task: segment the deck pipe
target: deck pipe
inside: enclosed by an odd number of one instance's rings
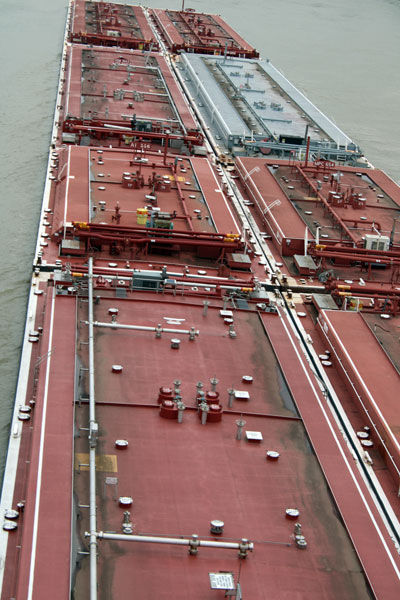
[[[97,600],[97,538],[96,533],[97,529],[96,510],[96,447],[95,440],[97,433],[97,424],[95,418],[95,399],[94,376],[94,337],[93,314],[93,258],[89,256],[88,267],[88,315],[89,319],[88,323],[89,375],[89,459],[90,481],[89,507],[90,525],[90,539],[89,543],[90,557],[90,600]]]
[[[230,280],[226,277],[222,277],[209,275],[201,275],[193,273],[186,273],[172,272],[173,271],[167,273],[167,277],[170,278],[176,279],[179,284],[190,286],[196,285],[199,287],[214,287],[219,284],[222,289],[236,290],[241,291],[243,287],[245,289],[254,288],[254,277],[248,280],[240,279]],[[127,276],[125,270],[119,269],[116,270],[112,268],[97,266],[95,276],[112,276],[127,281],[132,281],[132,276]],[[73,265],[72,276],[79,276],[86,273],[87,268],[81,265]],[[191,282],[185,282],[182,280],[177,278],[195,279],[205,281],[205,283]],[[140,275],[142,271],[141,270],[131,269],[133,275]],[[163,271],[155,270],[154,269],[153,274],[161,274]],[[217,284],[209,283],[216,280]],[[223,282],[226,284],[222,285],[218,282]],[[100,272],[101,268],[104,271]]]
[[[243,551],[253,551],[254,547],[254,543],[244,538],[239,542],[226,542],[210,540],[200,540],[195,534],[191,539],[187,538],[177,538],[142,535],[129,535],[110,533],[106,533],[101,531],[96,534],[97,538],[108,540],[138,542],[151,543],[166,544],[188,546],[190,547],[194,545],[198,546],[225,549],[237,549]]]
[[[168,333],[183,334],[194,335],[198,336],[200,332],[197,330],[188,330],[168,328],[161,328],[157,327],[145,326],[131,325],[121,324],[117,322],[111,323],[100,322],[94,321],[96,322],[92,322],[92,326],[97,327],[105,327],[115,329],[124,329],[146,331],[150,331],[154,332],[158,331]],[[85,324],[89,324],[89,322],[85,321]]]
[[[121,142],[121,137],[128,133],[135,134],[135,133],[143,135],[143,132],[137,132],[133,131],[129,128],[125,128],[121,126],[110,127],[105,124],[93,125],[89,126],[69,121],[67,131],[74,133],[79,136],[84,134],[85,132],[104,133],[115,134],[119,136],[119,142]],[[180,134],[168,134],[160,132],[146,132],[146,137],[152,138],[159,138],[165,140],[168,135],[168,140],[177,140],[192,143],[196,145],[200,140],[200,136],[195,132],[192,134],[183,132]],[[152,151],[147,151],[147,154],[159,157],[159,153]],[[172,159],[176,156],[173,154],[167,154]],[[175,120],[171,120],[171,122],[176,122]]]
[[[189,214],[184,196],[183,195],[181,186],[178,180],[178,178],[175,179],[176,187],[180,201],[181,202],[185,218],[188,226],[191,232],[194,232],[194,227],[193,225],[191,216]]]
[[[102,234],[91,231],[78,230],[79,237],[83,239],[87,238],[100,241],[108,244],[114,242],[120,242],[124,244],[151,244],[153,239],[148,232],[154,230],[154,228],[146,228],[141,235],[129,236],[129,237],[117,234],[111,234],[107,232]],[[171,230],[163,230],[165,237],[159,237],[157,241],[166,245],[173,245],[178,244],[182,246],[198,246],[215,247],[223,249],[225,248],[232,251],[238,250],[239,244],[231,241],[215,240],[217,241],[206,240],[197,238],[193,239],[185,238],[178,239],[171,234]],[[184,217],[189,219],[189,215]],[[182,202],[185,202],[183,198]]]

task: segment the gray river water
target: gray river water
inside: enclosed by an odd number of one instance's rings
[[[370,161],[387,172],[396,181],[400,180],[400,0],[221,0],[217,3],[209,0],[186,0],[185,6],[201,11],[220,14],[281,71],[345,132],[359,144]],[[1,206],[0,229],[0,394],[0,474],[4,467],[19,361],[29,286],[52,122],[66,12],[66,0],[0,0],[0,200]],[[148,6],[181,9],[183,0],[157,1],[144,2]]]

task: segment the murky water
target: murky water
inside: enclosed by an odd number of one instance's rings
[[[362,147],[369,160],[392,176],[397,182],[400,178],[400,72],[398,63],[400,55],[400,0],[337,0],[333,3],[327,0],[223,0],[185,0],[185,6],[204,12],[219,13],[281,71],[324,112]],[[32,260],[35,244],[57,85],[61,46],[67,8],[65,0],[0,0],[0,51],[2,59],[0,73],[0,201],[1,205],[0,232],[1,279],[0,300],[0,473],[4,465],[23,331]],[[183,0],[157,1],[144,2],[147,6],[181,8]]]

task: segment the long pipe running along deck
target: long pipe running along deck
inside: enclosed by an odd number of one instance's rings
[[[88,337],[89,347],[89,457],[90,479],[90,500],[89,504],[90,520],[90,539],[89,543],[90,555],[90,600],[97,600],[97,540],[96,533],[97,529],[96,506],[96,438],[98,427],[95,418],[95,398],[94,375],[94,337],[93,314],[93,258],[89,256],[88,267],[88,313],[89,319],[88,323],[89,333]]]

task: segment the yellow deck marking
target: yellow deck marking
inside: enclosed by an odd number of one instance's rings
[[[117,459],[116,455],[96,455],[96,467],[97,471],[110,472],[118,472]],[[83,471],[88,471],[90,467],[82,465],[89,465],[89,454],[85,453],[77,453],[74,460],[75,464],[75,470],[79,470],[79,465],[81,465],[80,470]]]

